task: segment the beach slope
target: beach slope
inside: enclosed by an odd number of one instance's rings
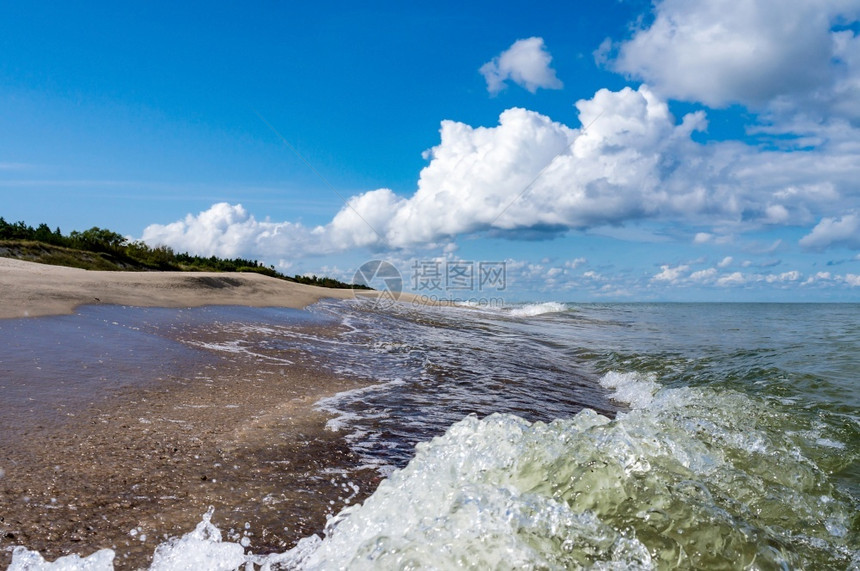
[[[334,289],[300,284],[253,273],[173,272],[126,272],[92,271],[66,267],[48,265],[0,257],[0,318],[71,314],[79,305],[108,304],[148,307],[194,307],[208,305],[238,305],[260,307],[275,306],[279,307],[302,308],[324,298],[351,298],[355,294],[349,289]]]

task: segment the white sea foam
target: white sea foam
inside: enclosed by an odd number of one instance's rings
[[[501,299],[489,299],[458,300],[454,300],[451,305],[443,306],[442,309],[467,309],[481,313],[497,315],[503,310],[504,305]]]
[[[627,404],[634,409],[648,407],[659,387],[654,374],[645,374],[637,372],[623,372],[611,371],[599,378],[599,384],[605,388],[612,390],[611,396],[613,400]]]
[[[246,355],[260,359],[287,365],[292,363],[292,361],[284,358],[264,354],[250,350],[247,343],[242,340],[233,340],[217,343],[204,342],[203,341],[188,341],[189,344],[203,349],[215,352]]]
[[[610,530],[591,513],[576,513],[563,503],[546,496],[522,490],[522,483],[504,476],[536,442],[530,436],[532,425],[512,415],[495,415],[483,422],[472,416],[452,427],[445,436],[419,446],[416,458],[403,470],[396,472],[362,505],[346,509],[328,524],[326,540],[308,540],[293,553],[281,559],[304,569],[384,569],[431,566],[435,568],[457,567],[461,561],[476,568],[511,568],[553,566],[565,563],[565,551],[551,548],[556,543],[580,544],[587,539],[604,538]],[[595,539],[616,561],[631,565],[650,561],[650,556],[641,544],[616,534],[607,540]],[[583,426],[610,422],[590,411],[581,418]]]
[[[114,571],[113,561],[116,553],[110,549],[99,550],[87,557],[81,557],[75,554],[61,557],[52,562],[47,562],[38,552],[28,550],[23,547],[17,547],[13,552],[11,565],[8,567],[8,571]]]
[[[220,530],[211,521],[214,509],[210,508],[194,531],[159,545],[154,553],[150,571],[194,571],[198,570],[217,571],[233,571],[246,563],[245,549],[240,543],[223,542]]]
[[[844,443],[827,438],[820,438],[815,441],[820,446],[822,446],[842,450],[846,448]]]
[[[531,317],[551,313],[558,313],[566,311],[568,308],[565,304],[557,302],[546,302],[540,303],[528,304],[511,309],[510,315],[514,317]]]
[[[327,421],[326,426],[327,430],[338,432],[353,425],[353,421],[360,417],[354,413],[347,412],[342,409],[342,403],[348,400],[353,400],[370,393],[389,390],[392,387],[406,383],[401,379],[395,379],[384,383],[380,383],[340,392],[329,397],[325,397],[319,400],[314,404],[314,408],[336,416]],[[373,418],[372,415],[365,414],[362,418]]]
[[[232,353],[247,353],[248,351],[242,340],[234,340],[217,343],[213,343],[193,340],[188,342],[190,344],[197,347],[215,352]]]

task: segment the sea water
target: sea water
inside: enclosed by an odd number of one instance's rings
[[[335,338],[302,333],[268,316],[265,355],[300,348],[337,374],[366,378],[369,386],[322,400],[316,405],[332,415],[328,428],[343,435],[363,461],[386,476],[372,496],[330,518],[323,535],[307,537],[285,554],[255,554],[253,547],[223,540],[209,511],[194,531],[158,546],[151,569],[407,569],[411,568],[538,569],[860,569],[860,304],[525,304],[504,309],[375,305],[367,301],[317,303],[310,312],[342,326]],[[110,549],[47,563],[37,553],[18,548],[10,569],[111,569],[114,555]],[[223,345],[221,351],[254,350],[233,320],[237,343]]]

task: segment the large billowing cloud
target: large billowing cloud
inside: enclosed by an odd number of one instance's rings
[[[653,21],[637,30],[628,41],[615,45],[617,56],[611,64],[614,69],[646,82],[662,95],[670,98],[700,102],[717,107],[737,103],[760,109],[796,111],[802,104],[807,112],[814,107],[855,120],[860,119],[860,36],[844,26],[860,17],[860,3],[856,0],[755,0],[740,2],[733,0],[657,0]]]
[[[562,83],[556,76],[555,72],[550,66],[552,58],[546,49],[542,38],[532,37],[517,41],[509,48],[489,62],[485,63],[479,71],[485,78],[489,92],[493,94],[497,93],[506,87],[506,82],[510,80],[533,93],[539,88],[550,89],[559,89],[563,87]]]
[[[661,156],[668,150],[691,144],[689,132],[701,124],[701,116],[690,116],[677,126],[665,106],[644,87],[637,92],[628,88],[616,93],[601,89],[592,100],[577,103],[582,124],[592,124],[588,130],[572,129],[534,112],[514,108],[501,114],[498,127],[478,127],[447,121],[442,124],[440,144],[430,151],[431,163],[422,171],[417,193],[400,207],[392,220],[388,240],[395,245],[403,245],[483,230],[514,231],[518,230],[582,228],[621,221],[657,211],[665,202],[658,187]]]
[[[702,144],[693,141],[692,133],[707,126],[702,111],[675,119],[665,102],[644,85],[637,90],[598,91],[592,99],[577,101],[580,122],[588,128],[571,128],[538,113],[516,108],[503,112],[496,127],[474,127],[450,120],[442,123],[440,144],[426,152],[430,163],[422,170],[416,192],[408,198],[384,188],[353,196],[328,224],[313,229],[287,222],[258,221],[239,206],[222,204],[173,224],[148,226],[143,237],[148,243],[161,243],[185,250],[231,256],[252,252],[270,257],[337,252],[359,247],[380,249],[419,248],[446,242],[458,236],[486,232],[509,236],[548,237],[572,229],[586,229],[641,220],[656,220],[688,228],[726,234],[776,225],[811,225],[824,220],[806,241],[808,247],[823,247],[830,243],[852,246],[834,230],[851,224],[828,220],[849,209],[860,210],[860,155],[856,131],[846,125],[830,126],[815,149],[799,151],[764,150],[733,142]]]

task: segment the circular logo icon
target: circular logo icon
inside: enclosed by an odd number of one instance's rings
[[[402,292],[403,283],[402,276],[395,266],[383,260],[372,260],[360,265],[353,278],[353,284],[369,287],[377,291],[375,295],[361,295],[361,289],[353,289],[355,297],[373,300],[374,307],[390,307],[398,301]]]

